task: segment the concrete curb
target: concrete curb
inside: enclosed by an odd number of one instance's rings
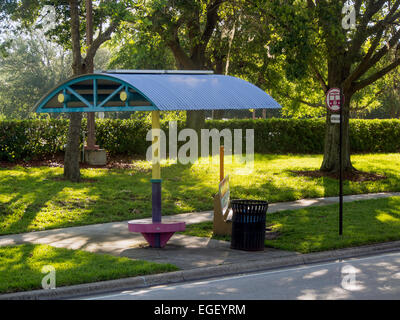
[[[151,275],[134,277],[93,283],[61,287],[53,290],[37,290],[0,295],[0,300],[35,300],[64,299],[79,296],[99,294],[112,291],[125,290],[130,290],[158,285],[162,285],[187,281],[201,280],[247,272],[253,272],[265,270],[311,264],[375,254],[390,252],[400,249],[400,241],[389,242],[362,246],[307,254],[300,254],[292,256],[275,258],[267,261],[261,260],[249,261],[242,263],[220,265],[216,266]]]

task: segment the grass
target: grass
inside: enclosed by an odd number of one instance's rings
[[[9,234],[48,229],[151,217],[151,175],[150,164],[144,161],[136,161],[134,169],[82,169],[84,182],[77,184],[62,180],[63,168],[35,167],[26,167],[0,168],[0,234]],[[336,180],[327,177],[315,178],[298,176],[290,170],[318,170],[322,160],[322,155],[262,155],[256,154],[253,172],[246,171],[242,164],[226,164],[226,173],[230,175],[231,198],[267,199],[269,202],[290,201],[298,199],[338,195],[338,184]],[[192,165],[186,165],[166,163],[162,165],[163,191],[163,214],[168,215],[196,211],[212,210],[213,206],[212,197],[217,190],[219,175],[218,161],[213,165],[203,159]],[[370,154],[352,156],[353,165],[359,170],[387,175],[388,179],[376,181],[356,182],[344,182],[344,194],[354,194],[390,191],[400,191],[400,154]]]
[[[333,205],[317,207],[312,207],[305,209],[278,212],[267,215],[267,224],[272,224],[272,230],[281,233],[277,239],[264,241],[266,246],[280,249],[305,253],[363,245],[389,241],[400,240],[400,197],[391,197],[387,198],[344,203],[343,236],[338,236],[338,205]],[[212,233],[212,222],[199,223],[201,224],[188,225],[186,230],[183,234],[194,236],[213,238],[230,241],[230,237],[214,237]]]
[[[47,265],[54,266],[56,273],[56,287],[116,279],[178,270],[178,268],[170,264],[162,264],[138,260],[131,260],[127,258],[116,257],[104,254],[97,254],[76,250],[57,248],[46,245],[39,245],[25,244],[16,246],[0,247],[0,293],[6,293],[38,289],[42,288],[42,279],[48,273],[42,273],[42,268]]]

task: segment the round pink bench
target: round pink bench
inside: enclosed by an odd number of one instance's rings
[[[134,221],[130,221],[128,224],[128,228],[130,232],[140,232],[147,241],[151,247],[158,248],[163,248],[175,232],[185,230],[185,222],[158,223],[144,223]]]

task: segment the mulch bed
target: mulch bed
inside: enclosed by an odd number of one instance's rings
[[[21,166],[26,168],[35,167],[64,167],[64,159],[62,155],[56,156],[50,159],[38,160],[25,161],[13,162],[8,162],[0,161],[0,168],[11,168],[17,166]],[[84,163],[80,163],[80,168],[92,168],[115,169],[138,169],[136,164],[131,163],[135,160],[144,160],[138,157],[118,156],[120,157],[107,158],[107,164],[103,166],[95,165],[91,165]]]
[[[107,164],[103,166],[98,166],[80,163],[80,168],[92,168],[115,169],[134,169],[138,171],[148,171],[149,169],[140,168],[132,161],[137,160],[144,160],[140,157],[118,156],[118,157],[107,158]],[[24,162],[0,162],[0,168],[11,168],[17,166],[21,166],[26,168],[35,167],[64,167],[64,160],[62,154],[49,159],[39,160],[35,160]],[[386,175],[371,173],[356,170],[351,172],[344,172],[342,179],[356,182],[375,181],[387,179]],[[304,176],[314,178],[327,177],[335,179],[339,179],[339,174],[318,171],[295,171],[289,171],[299,176]]]
[[[355,182],[374,181],[383,180],[388,178],[385,175],[355,170],[351,172],[343,172],[343,179]],[[290,171],[299,176],[303,176],[310,177],[314,178],[327,177],[335,179],[339,179],[339,173],[333,173],[318,171]]]

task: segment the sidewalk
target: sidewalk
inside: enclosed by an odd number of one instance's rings
[[[172,237],[165,248],[161,249],[149,248],[141,234],[132,233],[128,231],[127,221],[120,222],[100,224],[43,231],[12,235],[0,236],[0,246],[21,244],[23,243],[48,244],[53,246],[74,249],[80,249],[92,252],[109,254],[128,257],[132,259],[142,259],[150,261],[171,263],[184,270],[245,262],[258,261],[299,255],[299,253],[267,248],[262,252],[250,252],[235,250],[231,250],[228,242],[205,238],[195,237],[177,234]],[[312,206],[328,205],[339,202],[337,197],[326,197],[328,198],[305,199],[291,202],[275,203],[270,204],[268,209],[269,213],[285,210],[299,209]],[[163,217],[163,221],[182,221],[191,224],[213,220],[213,211],[180,214]],[[371,194],[344,196],[344,202],[382,198],[394,196],[400,196],[400,193],[377,193]],[[151,221],[149,218],[136,221]]]
[[[377,254],[400,250],[400,241],[396,241],[350,248],[303,254],[268,248],[261,252],[250,252],[230,249],[230,243],[211,239],[187,236],[177,234],[172,237],[165,248],[161,249],[150,248],[140,234],[135,234],[128,231],[127,221],[123,222],[109,223],[44,231],[12,235],[0,236],[0,246],[20,244],[24,243],[47,244],[57,247],[86,250],[92,252],[109,254],[128,257],[132,259],[142,259],[150,261],[171,263],[179,267],[180,271],[84,284],[62,287],[52,290],[38,290],[0,295],[0,300],[7,299],[61,299],[116,290],[130,290],[158,285],[211,278],[271,269],[296,266],[350,258],[365,255]],[[291,202],[275,203],[269,205],[268,213],[291,209],[292,210],[313,206],[327,205],[339,202],[337,196],[328,198],[306,199]],[[209,211],[182,214],[163,217],[163,221],[183,221],[190,224],[213,220],[213,213]],[[352,195],[343,197],[345,202],[400,196],[400,193],[378,193],[374,194]],[[150,221],[150,219],[143,219],[140,221]]]

